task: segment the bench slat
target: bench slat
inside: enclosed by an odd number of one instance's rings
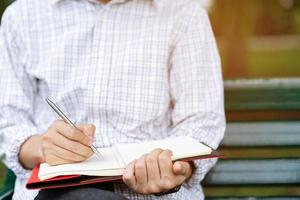
[[[265,198],[286,197],[291,198],[295,197],[300,198],[300,185],[231,185],[227,186],[212,186],[204,187],[204,192],[207,198],[228,198],[232,197],[237,198],[255,197],[260,198]]]
[[[292,146],[290,145],[296,146],[300,146],[300,121],[294,122],[232,122],[227,124],[225,136],[223,142],[222,140],[222,145],[229,146]]]
[[[247,197],[243,198],[233,197],[229,197],[227,198],[205,198],[208,200],[299,200],[300,198],[298,197]]]
[[[243,172],[231,172],[221,173],[223,172],[217,173],[219,172],[211,173],[207,178],[207,183],[210,184],[214,183],[215,184],[270,184],[285,183],[283,184],[290,183],[299,183],[299,175],[297,178],[297,172],[293,171],[278,172],[271,172],[261,171],[263,172],[255,171],[256,172],[250,171],[247,171]]]
[[[222,146],[218,151],[223,155],[225,155],[226,160],[231,159],[247,160],[256,159],[265,159],[294,158],[300,158],[300,146],[296,147],[293,146],[289,147],[284,146],[272,147],[226,147]]]
[[[269,79],[246,79],[226,80],[224,82],[224,86],[226,90],[233,90],[250,89],[254,90],[261,89],[273,89],[277,90],[286,89],[300,89],[300,78],[271,78]]]
[[[220,160],[207,176],[204,182],[209,185],[236,184],[289,184],[300,183],[300,159],[272,159],[268,160]]]
[[[300,89],[296,90],[259,90],[253,91],[249,90],[237,91],[225,91],[226,94],[225,99],[225,105],[227,110],[257,110],[261,109],[266,110],[299,110],[300,106]]]
[[[250,110],[230,111],[226,111],[226,120],[229,122],[239,122],[260,121],[300,121],[300,109],[296,110]]]
[[[300,110],[300,78],[296,78],[292,79],[290,78],[288,79],[267,79],[245,80],[228,80],[224,82],[225,88],[225,106],[227,110]]]

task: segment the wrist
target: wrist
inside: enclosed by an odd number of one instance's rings
[[[27,169],[32,169],[35,165],[40,163],[44,160],[41,146],[42,142],[42,136],[40,135],[34,135],[28,139],[21,145],[19,153],[19,160],[23,167]]]
[[[153,195],[157,196],[162,196],[163,195],[175,193],[179,191],[181,187],[181,185],[179,185],[165,192],[161,192]]]

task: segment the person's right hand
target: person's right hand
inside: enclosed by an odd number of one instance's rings
[[[95,131],[95,125],[79,125],[75,128],[61,120],[57,120],[48,128],[47,132],[42,135],[41,140],[41,144],[40,149],[42,153],[43,161],[50,165],[56,165],[83,161],[90,157],[94,153],[90,147],[92,143]]]

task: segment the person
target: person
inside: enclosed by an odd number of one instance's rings
[[[116,199],[181,199],[198,200],[204,198],[200,183],[217,159],[210,159],[172,163],[171,158],[172,153],[168,150],[156,149],[129,164],[124,172],[122,181],[113,183],[111,188],[84,187],[62,190],[37,191],[25,189],[25,184],[34,165],[44,162],[54,165],[84,161],[94,153],[88,146],[105,147],[116,143],[139,142],[183,135],[188,135],[216,149],[224,135],[225,124],[223,96],[223,85],[219,55],[206,11],[197,0],[110,0],[18,0],[8,7],[3,15],[0,36],[0,134],[4,139],[3,148],[5,155],[4,162],[17,175],[13,199],[41,199],[45,198],[70,199],[78,198],[93,199],[107,198]],[[45,98],[53,100],[72,120],[77,122],[78,130],[60,120],[47,104]],[[181,186],[179,191],[171,193],[176,186]]]

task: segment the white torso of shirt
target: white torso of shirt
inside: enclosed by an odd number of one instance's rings
[[[36,18],[36,26],[32,27],[32,41],[30,42],[31,62],[28,66],[27,71],[30,75],[39,79],[39,91],[43,91],[43,96],[47,96],[60,106],[73,121],[80,123],[91,123],[96,125],[95,146],[100,147],[130,140],[142,140],[152,138],[165,137],[166,129],[169,125],[168,114],[170,100],[168,78],[168,62],[171,49],[170,45],[172,21],[169,17],[159,17],[152,1],[131,1],[121,4],[110,4],[106,6],[91,3],[87,1],[67,1],[58,2],[50,12],[45,11],[47,15]],[[43,125],[39,127],[46,129],[53,120],[57,117],[44,102],[40,102],[35,114],[36,124]]]
[[[126,142],[131,142],[168,137],[171,133],[172,126],[187,117],[189,113],[177,112],[180,114],[171,116],[174,104],[170,90],[175,91],[179,95],[184,87],[171,88],[170,82],[174,82],[173,87],[185,82],[175,82],[188,74],[183,70],[174,71],[174,77],[169,78],[172,62],[172,54],[178,40],[184,33],[189,16],[193,4],[199,5],[192,0],[116,0],[106,5],[86,0],[20,0],[10,9],[19,14],[23,23],[20,31],[26,52],[22,61],[30,81],[28,87],[32,86],[35,92],[34,105],[32,112],[33,123],[37,125],[38,133],[43,133],[58,116],[51,110],[44,100],[47,96],[52,100],[76,123],[92,123],[97,127],[95,136],[94,145],[98,147],[110,146],[115,143]],[[159,197],[138,195],[130,191],[121,184],[116,186],[115,190],[132,199],[160,198],[169,199],[200,199],[204,197],[200,186],[181,189],[181,193]],[[33,199],[38,191],[29,191],[24,188],[25,180],[18,179],[16,184],[14,199]],[[190,103],[180,105],[178,109],[189,111],[197,102],[197,98],[207,94],[194,84],[190,89],[197,97],[186,100]],[[218,56],[215,52],[215,44],[205,50],[211,51],[212,58],[207,59],[207,68],[211,65],[218,65]],[[193,56],[193,52],[189,52],[188,46],[183,56]],[[193,72],[198,73],[200,69],[192,68]],[[184,80],[190,78],[194,81],[194,77],[184,77]],[[202,61],[193,65],[203,65]],[[200,36],[190,35],[191,39]],[[216,81],[223,82],[219,76]],[[206,102],[207,107],[212,106]]]

